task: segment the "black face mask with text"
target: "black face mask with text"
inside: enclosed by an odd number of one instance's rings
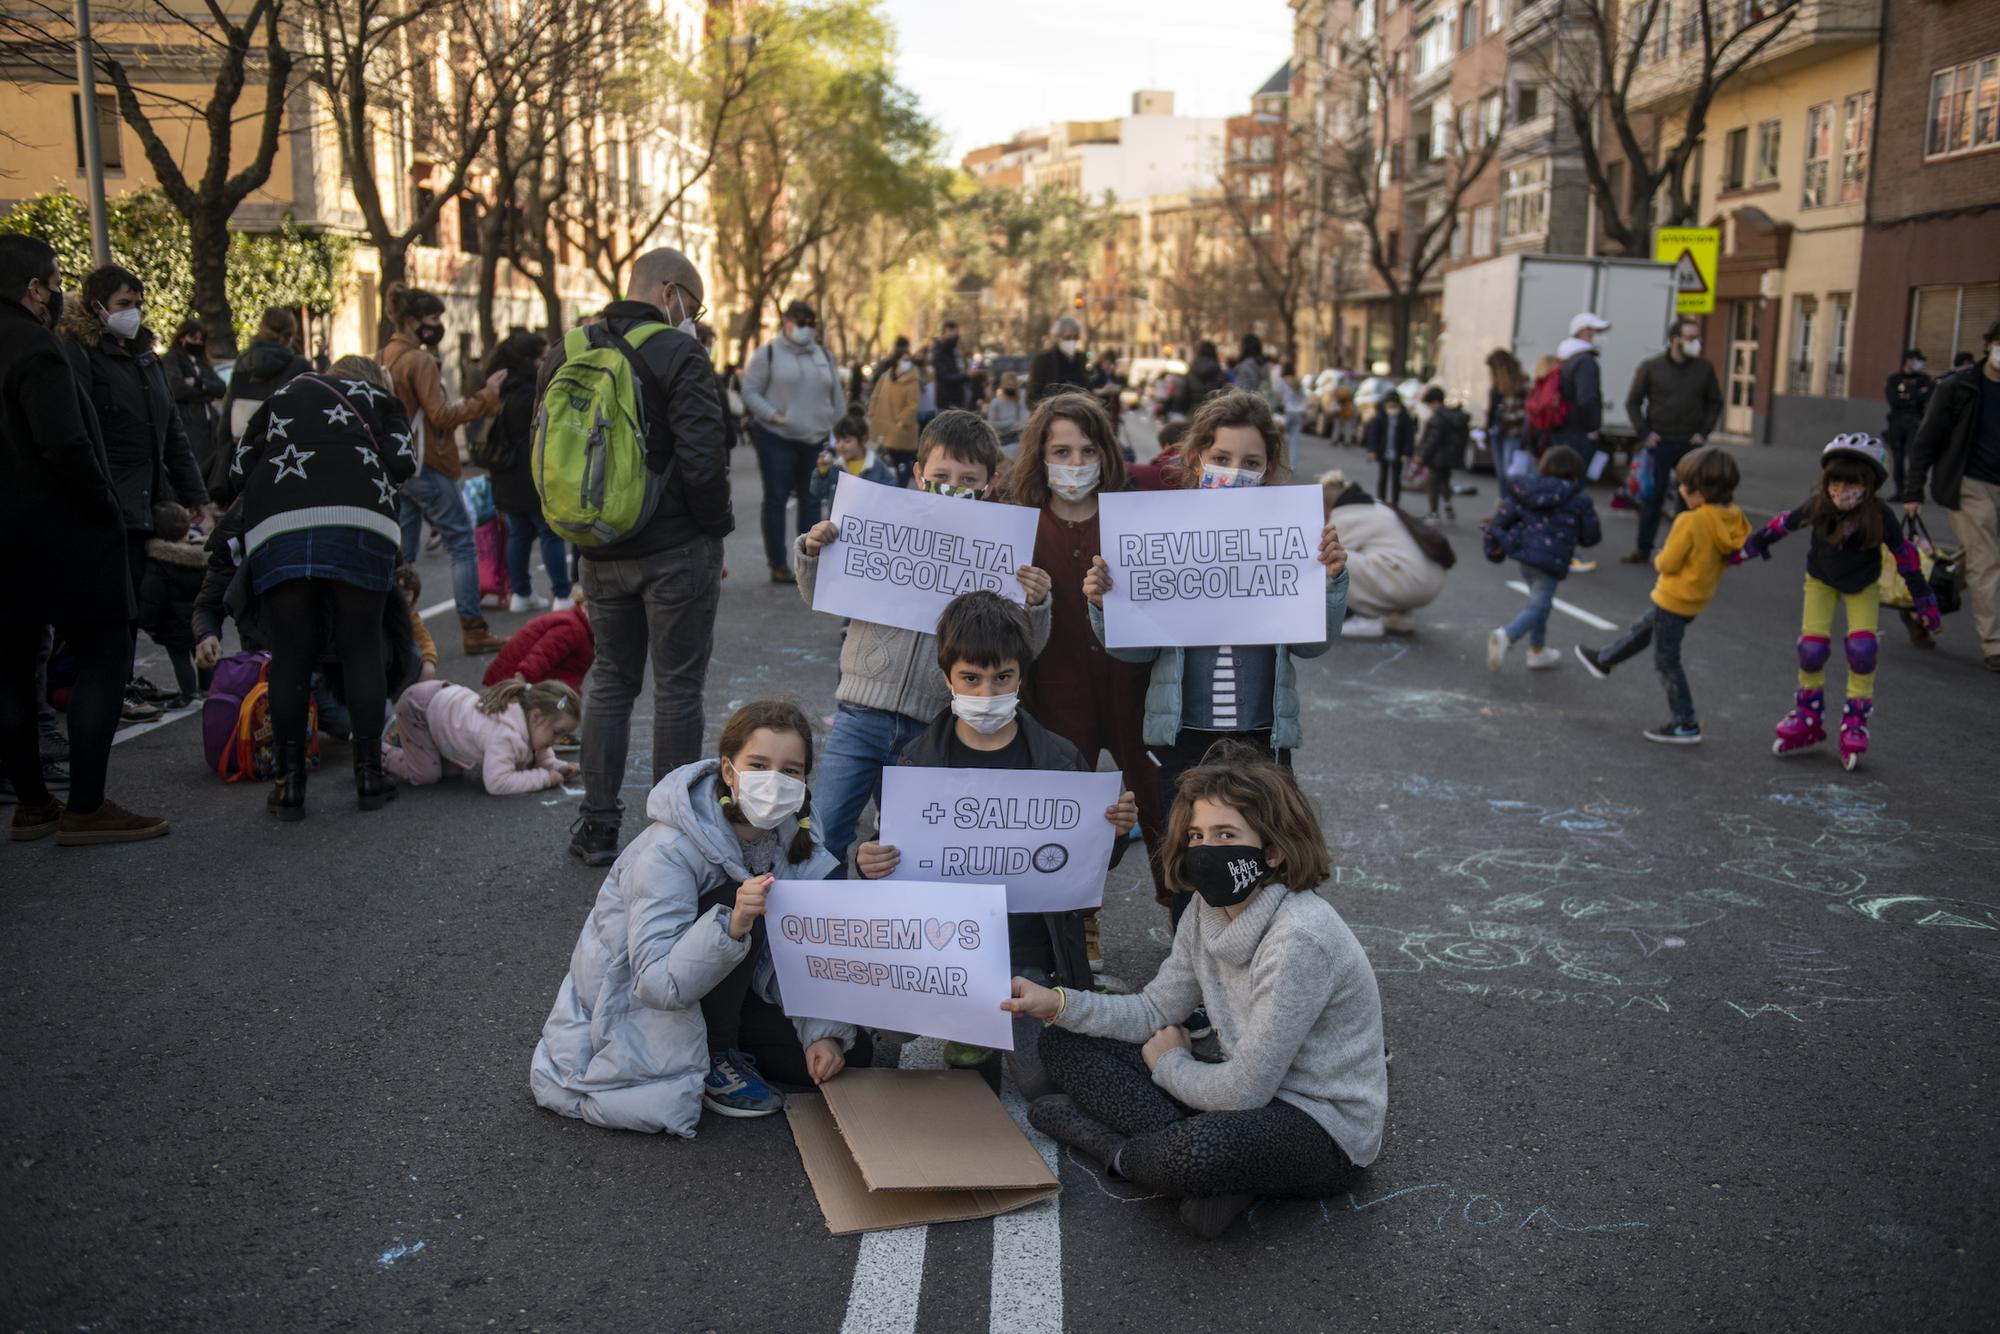
[[[1217,844],[1188,847],[1183,853],[1183,870],[1186,878],[1203,901],[1216,908],[1225,908],[1242,903],[1264,883],[1272,869],[1265,860],[1261,849]]]

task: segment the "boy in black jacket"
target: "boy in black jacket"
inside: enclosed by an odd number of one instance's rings
[[[1453,470],[1464,462],[1470,441],[1470,418],[1461,408],[1446,406],[1443,388],[1432,386],[1422,394],[1422,402],[1431,410],[1418,443],[1418,457],[1428,473],[1429,521],[1438,522],[1440,501],[1446,518],[1456,520],[1451,501],[1451,478]]]
[[[936,633],[938,661],[952,695],[952,704],[903,750],[900,764],[921,767],[1086,771],[1078,750],[1017,707],[1024,664],[1034,657],[1024,608],[994,592],[978,591],[955,598],[942,612]],[[1094,985],[1086,951],[1082,913],[1074,911],[1008,914],[1012,972],[1046,984],[1088,990]],[[857,866],[867,879],[881,879],[893,872],[901,859],[896,847],[865,841],[857,848]],[[970,1044],[946,1043],[945,1054],[948,1064],[981,1069],[990,1082],[998,1083],[997,1053]],[[1138,820],[1135,795],[1128,790],[1104,813],[1122,840]]]

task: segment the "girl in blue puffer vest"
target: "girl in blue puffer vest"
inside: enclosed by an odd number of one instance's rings
[[[1525,638],[1529,641],[1528,668],[1542,671],[1559,665],[1563,655],[1546,646],[1547,625],[1558,585],[1569,571],[1576,548],[1598,545],[1602,535],[1598,515],[1583,488],[1585,463],[1573,449],[1558,445],[1544,452],[1535,474],[1506,487],[1499,509],[1486,527],[1483,543],[1488,560],[1498,563],[1510,557],[1518,562],[1528,589],[1528,602],[1510,625],[1493,629],[1488,636],[1487,666],[1498,672],[1510,647]]]

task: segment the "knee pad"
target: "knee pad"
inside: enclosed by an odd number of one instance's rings
[[[1830,638],[1823,636],[1801,636],[1797,646],[1799,667],[1806,672],[1818,672],[1824,669],[1831,656]]]
[[[1878,641],[1875,632],[1862,631],[1849,634],[1845,641],[1845,651],[1850,672],[1859,675],[1870,675],[1876,671],[1878,652]]]

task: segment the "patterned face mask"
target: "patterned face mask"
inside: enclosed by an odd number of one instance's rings
[[[923,479],[920,483],[920,489],[932,494],[954,498],[977,499],[981,493],[981,488],[953,484],[946,482]]]

